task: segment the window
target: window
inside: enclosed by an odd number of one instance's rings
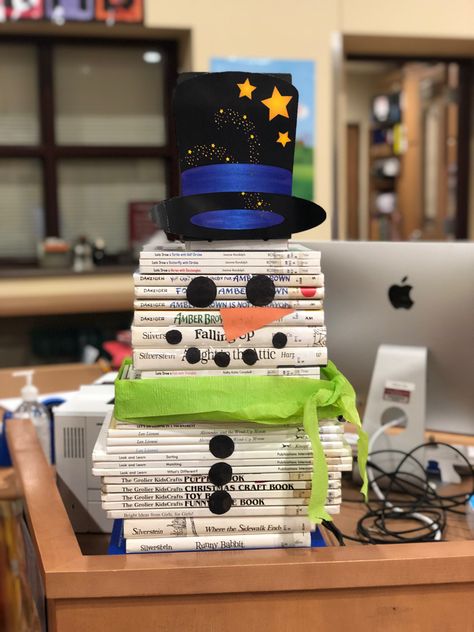
[[[176,47],[175,42],[99,40],[75,41],[71,38],[5,39],[0,39],[0,214],[3,228],[0,232],[0,260],[4,263],[31,263],[35,260],[37,243],[46,236],[60,236],[71,242],[83,234],[92,239],[100,237],[106,240],[108,254],[119,254],[129,250],[128,207],[130,202],[159,200],[177,194],[177,165],[170,116],[171,93],[176,77]]]

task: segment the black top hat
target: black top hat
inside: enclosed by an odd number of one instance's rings
[[[298,92],[292,84],[276,75],[236,72],[192,75],[179,83],[175,92],[174,101],[181,179],[182,196],[163,201],[152,209],[152,217],[166,232],[178,235],[185,239],[202,239],[207,240],[288,238],[293,233],[317,226],[325,220],[326,214],[322,208],[310,201],[292,196],[292,177],[298,98]]]

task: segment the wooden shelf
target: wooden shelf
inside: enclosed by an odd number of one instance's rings
[[[72,275],[56,277],[14,278],[6,278],[0,279],[0,317],[56,314],[89,313],[120,311],[133,311],[133,278],[131,273],[121,274]]]

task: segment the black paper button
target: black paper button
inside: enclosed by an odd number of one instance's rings
[[[231,465],[223,462],[219,462],[212,465],[209,471],[208,476],[209,482],[217,486],[217,487],[221,487],[227,484],[231,481],[233,472]]]
[[[232,455],[235,449],[234,442],[230,436],[224,435],[216,435],[210,440],[209,445],[209,449],[212,454],[217,458],[225,459]]]
[[[215,300],[217,293],[217,289],[213,280],[203,276],[198,276],[189,283],[186,289],[186,297],[188,301],[192,306],[202,308],[210,306]]]
[[[178,330],[170,330],[165,334],[165,338],[168,343],[172,345],[175,345],[180,343],[182,339],[182,333]]]
[[[226,352],[217,352],[214,357],[214,361],[217,366],[223,368],[227,367],[229,365],[230,361],[230,354]]]
[[[211,512],[218,515],[223,514],[229,511],[233,503],[232,498],[228,492],[223,490],[219,490],[212,493],[208,501],[208,505]]]
[[[246,293],[247,299],[252,305],[259,306],[265,306],[271,303],[275,296],[275,286],[273,281],[267,275],[256,275],[249,280],[246,287]]]
[[[185,355],[186,359],[189,364],[195,364],[199,362],[201,357],[201,354],[199,349],[195,347],[191,347],[186,350],[186,351]]]
[[[277,332],[279,333],[274,334],[272,338],[272,343],[274,348],[280,349],[285,347],[287,343],[287,335],[281,332]]]
[[[242,359],[245,364],[251,366],[255,364],[257,362],[258,358],[257,352],[253,349],[247,349],[243,352],[242,356]]]

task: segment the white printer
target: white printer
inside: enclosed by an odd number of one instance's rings
[[[114,384],[83,385],[76,395],[72,396],[68,401],[54,409],[54,428],[56,463],[59,490],[75,532],[111,532],[112,521],[107,519],[100,502],[100,478],[92,476],[92,451],[105,416],[113,408],[114,392]]]

